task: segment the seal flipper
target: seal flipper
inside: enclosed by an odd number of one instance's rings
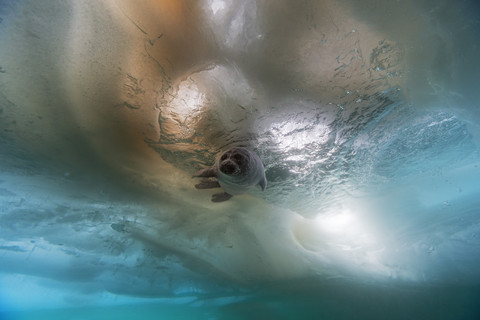
[[[260,186],[262,190],[263,191],[264,191],[267,185],[267,182],[266,177],[263,177],[261,181],[258,183]]]
[[[202,177],[207,178],[212,177],[216,177],[216,172],[214,167],[207,167],[209,168],[205,168],[196,172],[192,177]]]
[[[213,202],[223,202],[228,200],[233,196],[225,192],[223,193],[221,193],[213,194],[211,200]]]
[[[207,179],[202,179],[199,183],[195,185],[195,188],[200,189],[221,188],[219,187],[221,187],[218,181],[215,181]]]

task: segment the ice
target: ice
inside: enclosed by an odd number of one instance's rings
[[[61,318],[73,310],[107,319],[109,310],[120,318],[144,312],[145,318],[159,315],[206,319],[225,318],[417,318],[427,314],[434,318],[474,318],[478,316],[480,273],[480,124],[478,80],[480,76],[478,6],[474,1],[301,1],[207,0],[194,2],[109,0],[97,1],[23,0],[0,3],[0,290],[0,317]],[[211,191],[194,189],[193,172],[212,164],[217,154],[231,146],[245,146],[256,152],[264,162],[268,183],[265,192],[255,190],[220,204],[210,202]],[[178,305],[192,307],[183,311]]]

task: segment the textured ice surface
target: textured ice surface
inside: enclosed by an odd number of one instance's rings
[[[144,302],[193,305],[231,305],[225,312],[267,318],[323,316],[384,318],[389,305],[398,318],[409,317],[402,310],[448,318],[473,317],[478,310],[478,287],[480,283],[480,180],[479,45],[478,5],[473,1],[225,1],[23,1],[0,3],[0,309],[90,307]],[[220,204],[210,203],[210,191],[195,190],[191,174],[212,163],[218,153],[232,146],[246,146],[261,156],[269,185],[264,193],[254,191]],[[290,303],[295,308],[306,308],[305,314],[282,313],[280,305]],[[201,318],[226,316],[206,308]],[[371,310],[377,300],[385,307]]]

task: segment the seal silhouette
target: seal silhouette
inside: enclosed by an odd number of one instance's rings
[[[198,189],[222,188],[225,192],[212,195],[212,202],[222,202],[228,200],[233,196],[243,194],[256,185],[260,185],[262,191],[265,190],[267,183],[264,167],[259,157],[254,152],[242,147],[233,147],[220,154],[212,167],[205,168],[195,173],[192,177],[198,177],[205,178],[199,183],[194,186]],[[217,178],[217,180],[212,180],[207,178]]]

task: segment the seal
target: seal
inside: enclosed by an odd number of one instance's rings
[[[222,188],[225,192],[212,195],[212,202],[222,202],[228,200],[233,196],[243,194],[256,185],[260,185],[262,191],[265,190],[267,183],[264,167],[259,157],[254,152],[242,147],[233,147],[220,154],[212,167],[205,168],[195,173],[192,177],[198,177],[205,178],[199,183],[194,186],[198,189]],[[212,180],[208,178],[215,178],[218,180]]]

